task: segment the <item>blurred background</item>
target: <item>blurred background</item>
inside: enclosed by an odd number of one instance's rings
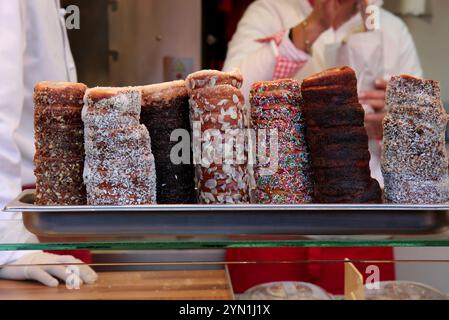
[[[254,0],[83,0],[62,0],[64,7],[73,4],[79,6],[81,14],[81,29],[68,31],[78,70],[80,80],[88,85],[126,85],[149,84],[181,78],[193,71],[203,68],[221,69],[226,55],[227,45],[235,31],[238,22],[246,9]],[[449,30],[449,19],[445,16],[449,9],[449,1],[441,0],[385,0],[385,8],[400,16],[407,24],[414,38],[419,53],[426,77],[441,81],[444,100],[447,106],[449,99],[449,65],[446,60],[449,55],[449,44],[446,31]]]

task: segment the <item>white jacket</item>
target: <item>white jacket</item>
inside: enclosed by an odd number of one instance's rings
[[[76,73],[74,61],[70,50],[65,26],[64,11],[60,6],[59,0],[0,0],[0,180],[0,210],[8,202],[19,194],[23,185],[35,184],[33,169],[34,143],[33,106],[32,96],[34,87],[37,82],[45,80],[54,81],[76,81]],[[31,235],[25,231],[20,215],[0,212],[0,243],[21,243],[32,239]],[[18,252],[0,252],[0,265],[18,257],[24,253]]]
[[[236,67],[240,68],[244,76],[243,93],[248,99],[251,84],[257,81],[267,81],[272,79],[276,63],[276,57],[279,52],[293,60],[306,61],[305,66],[294,76],[299,80],[330,67],[325,58],[325,52],[328,45],[342,42],[354,28],[361,26],[363,22],[360,15],[356,15],[337,30],[330,29],[323,33],[313,45],[313,54],[310,56],[296,49],[287,37],[276,50],[272,44],[256,42],[255,40],[268,37],[280,31],[292,28],[301,22],[311,13],[313,9],[307,0],[258,0],[251,5],[240,22],[236,33],[230,43],[224,69],[228,71]],[[405,73],[421,77],[422,70],[413,40],[405,24],[397,17],[381,8],[380,15],[380,30],[383,41],[383,50],[384,78],[387,79],[393,75]],[[372,140],[370,145],[372,159],[371,164],[372,175],[382,183],[382,177],[380,169],[380,147]],[[372,3],[381,5],[383,1],[373,0]]]

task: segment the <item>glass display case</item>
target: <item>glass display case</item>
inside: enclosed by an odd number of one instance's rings
[[[42,250],[62,254],[90,251],[89,265],[99,273],[97,284],[79,286],[79,290],[74,290],[69,283],[55,288],[47,288],[37,283],[0,280],[0,299],[213,299],[226,300],[255,298],[245,292],[254,287],[244,276],[249,272],[278,271],[280,280],[290,280],[281,274],[286,270],[296,270],[304,276],[302,283],[313,283],[319,286],[334,299],[352,299],[344,290],[349,278],[343,271],[346,265],[353,264],[360,274],[363,283],[375,282],[394,279],[427,285],[439,292],[449,292],[445,277],[449,271],[449,257],[448,206],[424,206],[418,207],[379,205],[375,206],[292,206],[272,207],[230,206],[226,211],[219,207],[195,206],[187,207],[159,206],[152,208],[119,208],[120,216],[129,222],[114,221],[114,208],[104,208],[95,210],[67,208],[37,207],[31,205],[33,192],[26,191],[6,208],[10,211],[23,211],[23,220],[27,228],[38,236],[40,243],[0,243],[0,251],[29,250]],[[273,284],[275,289],[260,289],[271,292],[264,299],[314,299],[318,297],[305,295],[302,285],[281,282]],[[360,299],[401,299],[436,298],[430,293],[414,294],[423,288],[406,283],[405,288],[394,287],[390,296],[377,295],[369,291]],[[261,258],[260,251],[289,249],[308,252],[303,255],[272,255],[272,259]],[[387,260],[384,255],[374,260],[372,255],[362,253],[374,247],[389,248],[396,254]],[[12,227],[23,221],[20,214],[5,221]],[[264,210],[271,215],[271,226],[264,222]],[[319,253],[324,252],[347,252],[348,256]],[[78,226],[82,217],[87,225],[91,222],[91,228]],[[329,286],[325,278],[330,276],[334,278]],[[247,254],[229,255],[230,250]],[[195,214],[201,215],[201,223],[195,220]],[[325,233],[334,226],[334,235]],[[351,250],[359,251],[354,257]],[[300,293],[289,292],[297,288]],[[11,268],[25,267],[19,264]],[[319,222],[312,219],[315,214]],[[262,298],[259,293],[254,297]]]

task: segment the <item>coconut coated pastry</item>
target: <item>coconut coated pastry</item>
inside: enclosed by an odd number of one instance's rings
[[[84,94],[87,88],[84,84],[60,82],[41,82],[36,85],[33,98],[35,106],[34,112],[35,144],[36,151],[34,159],[36,182],[36,205],[86,205],[86,192],[83,182],[84,152],[84,130],[81,115]]]
[[[247,147],[245,141],[246,129],[249,125],[248,110],[245,106],[243,96],[240,91],[243,79],[238,70],[228,73],[210,70],[190,74],[186,81],[186,86],[190,96],[190,118],[192,122],[194,145],[193,149],[196,168],[196,179],[199,202],[203,204],[237,204],[249,202],[249,177]]]
[[[447,116],[441,100],[440,85],[437,81],[419,79],[411,76],[403,75],[392,78],[388,85],[387,92],[387,102],[388,114],[384,121],[384,134],[382,160],[382,170],[385,180],[385,197],[387,201],[394,203],[417,204],[431,204],[446,203],[449,199],[448,159],[445,144],[445,135],[447,123]]]
[[[86,155],[84,173],[84,179],[87,190],[87,201],[89,205],[143,205],[156,203],[156,177],[154,156],[151,151],[151,143],[149,133],[145,126],[140,124],[141,96],[141,90],[134,88],[95,88],[87,90],[84,99],[84,105],[82,117],[85,125],[85,149]]]
[[[364,125],[364,113],[363,108],[358,101],[356,76],[354,71],[347,67],[327,70],[305,79],[302,85],[303,108],[307,127],[306,132],[307,141],[310,151],[314,176],[314,200],[318,203],[379,203],[383,200],[381,190],[377,181],[371,178],[369,163],[368,137]]]

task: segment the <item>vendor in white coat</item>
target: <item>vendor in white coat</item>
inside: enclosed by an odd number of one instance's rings
[[[76,71],[69,45],[65,26],[64,11],[60,6],[59,0],[0,0],[0,172],[0,209],[19,194],[23,186],[35,184],[35,180],[33,171],[34,139],[33,120],[34,114],[32,97],[35,84],[42,80],[76,82]],[[57,278],[64,280],[70,275],[63,266],[82,262],[70,256],[60,256],[37,251],[33,252],[28,251],[18,252],[0,251],[0,278],[20,280],[36,280],[48,286],[58,286]],[[0,212],[0,243],[21,243],[37,241],[35,237],[26,231],[23,225],[21,215]],[[81,266],[79,275],[81,282],[94,283],[97,277],[94,271],[87,266]],[[62,266],[36,266],[36,265],[60,264]],[[30,267],[17,267],[13,265],[30,265]]]
[[[382,1],[340,0],[257,0],[248,9],[240,22],[236,33],[230,43],[224,70],[228,71],[234,68],[240,68],[244,76],[243,93],[248,99],[250,87],[255,81],[266,81],[283,78],[294,78],[301,80],[313,74],[343,63],[354,68],[358,76],[360,100],[367,112],[365,122],[370,141],[372,175],[382,184],[383,180],[380,168],[380,144],[382,137],[382,121],[385,115],[385,98],[386,80],[393,75],[405,73],[416,76],[422,76],[422,71],[413,40],[406,26],[401,20],[385,10],[381,9]],[[312,282],[335,294],[343,294],[343,263],[330,263],[328,264],[288,265],[279,264],[273,265],[230,265],[230,272],[236,292],[242,292],[257,284],[276,281],[301,281]],[[346,259],[373,261],[394,260],[393,250],[389,248],[311,248],[307,249],[232,249],[227,252],[227,261],[286,261],[319,260],[338,261]],[[382,281],[395,280],[394,265],[380,265]],[[381,19],[371,21],[374,30],[369,29],[368,18]],[[371,17],[370,13],[379,14]]]
[[[372,159],[371,164],[372,175],[383,185],[383,181],[380,166],[380,143],[382,136],[382,121],[385,115],[385,96],[386,82],[392,75],[407,74],[422,77],[422,70],[413,40],[405,24],[399,18],[381,8],[382,0],[371,0],[370,3],[379,7],[379,30],[372,32],[354,33],[366,25],[361,13],[365,11],[368,1],[348,0],[257,0],[246,11],[230,44],[224,68],[226,72],[236,67],[240,68],[244,77],[243,93],[248,97],[251,84],[257,81],[265,81],[282,78],[294,78],[301,80],[313,74],[332,67],[338,67],[334,54],[343,42],[348,42],[363,61],[349,61],[350,66],[355,69],[361,85],[363,77],[365,83],[360,90],[360,102],[371,109],[366,115],[366,128],[371,139],[370,146]],[[378,78],[366,83],[370,76]]]

